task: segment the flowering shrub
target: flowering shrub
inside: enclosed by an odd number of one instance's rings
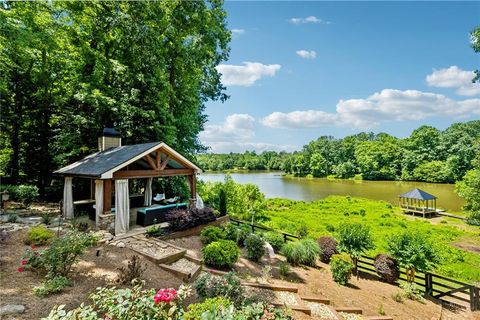
[[[190,288],[182,285],[176,292],[174,289],[160,289],[159,291],[151,290],[143,290],[143,283],[136,283],[132,289],[128,288],[122,289],[114,288],[98,288],[96,292],[90,295],[92,302],[90,306],[81,305],[80,307],[67,312],[64,310],[64,306],[56,307],[52,310],[46,320],[75,320],[80,319],[84,320],[109,319],[121,320],[142,319],[153,319],[172,320],[183,319],[184,310],[182,306],[183,300],[191,294]]]

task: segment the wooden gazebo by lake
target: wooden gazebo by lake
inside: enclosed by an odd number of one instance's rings
[[[406,212],[410,212],[413,214],[418,213],[422,214],[425,219],[425,215],[431,216],[432,214],[435,215],[437,210],[436,207],[436,201],[437,197],[417,188],[414,189],[399,196],[399,205],[402,210]]]

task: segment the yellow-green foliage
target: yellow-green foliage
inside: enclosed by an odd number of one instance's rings
[[[34,227],[33,227],[28,231],[27,236],[25,240],[25,243],[29,245],[43,245],[49,242],[50,239],[54,237],[55,233],[49,229],[45,227],[41,226],[36,226]]]
[[[480,255],[454,247],[453,243],[459,241],[478,243],[480,236],[480,230],[474,232],[470,227],[464,230],[449,224],[433,224],[422,218],[413,219],[401,213],[399,209],[384,201],[377,201],[361,198],[337,196],[331,196],[324,199],[308,203],[307,202],[282,199],[272,199],[267,201],[267,209],[264,213],[270,220],[264,224],[277,230],[291,233],[295,233],[299,225],[309,225],[309,235],[316,238],[325,235],[335,235],[341,224],[349,222],[359,222],[369,227],[375,247],[365,253],[372,257],[379,253],[387,252],[387,239],[393,234],[401,233],[407,230],[427,236],[437,247],[441,262],[435,271],[440,274],[466,281],[480,281]]]

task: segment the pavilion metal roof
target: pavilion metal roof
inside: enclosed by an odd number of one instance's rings
[[[437,199],[437,197],[426,192],[420,189],[416,188],[399,196],[401,198],[405,198],[421,200],[432,200]]]
[[[148,154],[161,147],[174,154],[191,168],[200,173],[201,169],[187,159],[182,156],[163,142],[152,142],[148,143],[121,146],[104,150],[90,155],[81,160],[69,165],[54,172],[56,174],[67,176],[78,176],[98,178],[109,178],[112,172],[117,171],[135,161],[142,163],[142,158]],[[176,168],[186,167],[173,159],[168,160],[169,167]],[[144,166],[148,167],[147,162]]]

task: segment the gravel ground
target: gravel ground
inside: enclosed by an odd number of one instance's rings
[[[291,292],[281,291],[277,291],[279,292],[275,292],[275,297],[276,295],[277,299],[279,302],[288,306],[296,306],[299,304],[296,297],[296,294],[295,294]]]
[[[327,305],[315,302],[308,302],[307,305],[312,311],[312,315],[323,320],[336,320],[337,318],[333,312],[329,309]]]
[[[172,267],[180,271],[187,272],[191,272],[196,268],[197,264],[187,259],[184,258],[180,259],[169,265]]]
[[[344,318],[342,319],[349,320],[363,320],[363,317],[361,315],[357,314],[343,312],[339,312],[339,314]]]

